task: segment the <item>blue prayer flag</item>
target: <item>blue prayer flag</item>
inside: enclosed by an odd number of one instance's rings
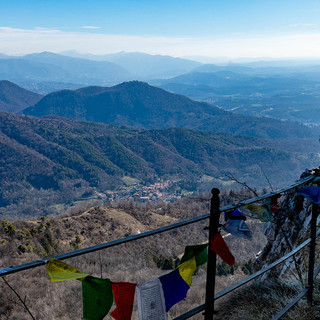
[[[297,191],[296,192],[301,195],[307,198],[311,201],[317,204],[320,204],[320,187],[313,185],[312,185],[308,187]]]
[[[184,299],[189,289],[189,285],[187,284],[181,276],[178,268],[168,274],[161,276],[159,279],[161,282],[164,295],[165,299],[166,311],[168,312],[172,306]]]

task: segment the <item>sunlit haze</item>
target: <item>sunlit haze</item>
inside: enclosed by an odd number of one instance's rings
[[[33,52],[49,51],[57,53],[70,50],[75,50],[83,53],[104,54],[122,51],[132,52],[136,51],[154,54],[191,57],[195,56],[235,58],[309,58],[320,58],[320,2],[315,0],[298,1],[294,0],[270,1],[231,0],[223,1],[208,0],[198,1],[180,1],[176,0],[166,1],[90,1],[40,1],[34,0],[26,1],[18,0],[16,1],[0,1],[0,53],[11,55],[21,55]]]

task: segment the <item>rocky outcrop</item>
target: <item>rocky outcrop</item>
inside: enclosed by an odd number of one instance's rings
[[[281,196],[278,200],[279,207],[281,208],[278,213],[274,214],[273,221],[267,222],[264,227],[264,232],[267,238],[267,244],[257,257],[254,266],[255,270],[259,270],[269,265],[291,251],[303,242],[310,237],[310,225],[312,209],[312,202],[295,192],[297,190],[291,190]],[[263,276],[265,278],[271,276],[284,276],[289,270],[293,270],[298,273],[308,264],[308,245],[307,247],[295,255],[294,257],[290,258],[268,273]],[[308,174],[315,172],[313,171],[307,171],[300,177],[303,178]],[[319,216],[317,220],[317,226],[319,223]]]

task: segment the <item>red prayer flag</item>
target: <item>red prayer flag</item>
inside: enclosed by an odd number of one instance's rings
[[[111,283],[115,302],[116,304],[116,309],[110,314],[114,319],[119,320],[130,320],[131,318],[133,306],[135,290],[136,284],[131,283],[127,282],[119,282],[117,283]]]
[[[271,203],[270,205],[271,213],[274,213],[275,214],[279,212],[280,208],[278,205],[278,201],[277,203],[278,196],[274,196],[276,197],[271,197]]]
[[[218,233],[210,240],[210,249],[220,256],[223,261],[232,266],[233,265],[235,264],[235,259],[221,235],[222,234]]]

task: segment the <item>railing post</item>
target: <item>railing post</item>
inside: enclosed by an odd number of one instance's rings
[[[308,277],[308,288],[307,297],[309,304],[313,304],[313,297],[314,277],[314,272],[315,256],[316,236],[316,226],[318,209],[318,205],[314,202],[312,205],[312,215],[311,219],[310,236],[311,240],[310,245],[309,256]]]
[[[209,249],[208,253],[207,276],[206,289],[205,314],[204,312],[205,320],[212,320],[215,312],[214,309],[214,299],[215,287],[216,265],[216,253]],[[215,234],[217,234],[219,226],[220,210],[220,200],[219,196],[220,190],[214,187],[211,191],[212,194],[210,210],[209,227],[209,242]]]

